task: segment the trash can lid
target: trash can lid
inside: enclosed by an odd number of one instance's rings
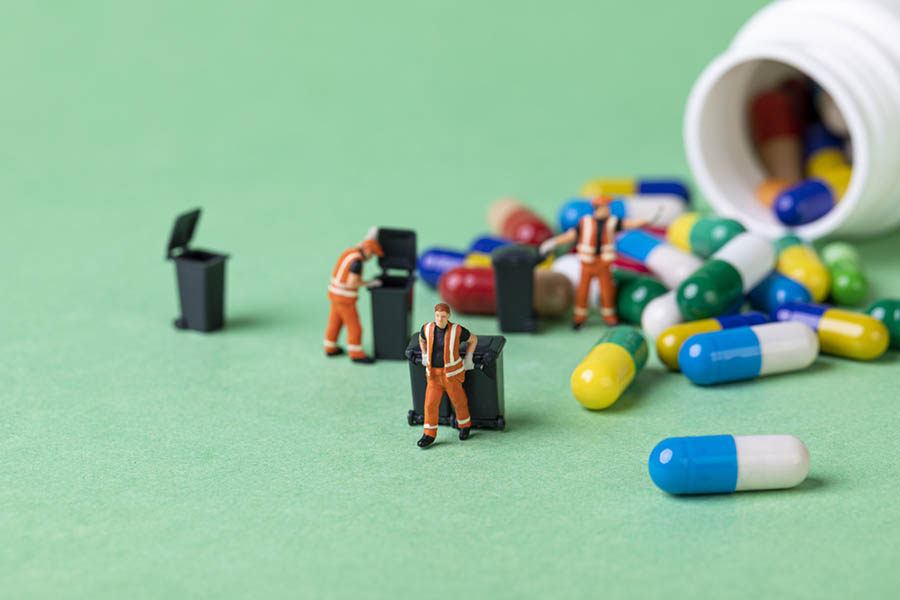
[[[172,251],[178,248],[185,248],[192,238],[201,212],[200,207],[182,214],[177,217],[174,224],[170,238],[167,251],[167,258],[172,258]]]
[[[528,246],[517,244],[513,244],[497,248],[491,253],[492,263],[496,265],[499,263],[505,265],[525,265],[534,266],[538,264],[539,260],[538,249],[532,246]]]
[[[417,257],[416,248],[416,233],[412,230],[383,228],[378,228],[377,240],[381,245],[385,255],[379,258],[379,265],[384,272],[390,269],[401,269],[411,273],[415,269]]]

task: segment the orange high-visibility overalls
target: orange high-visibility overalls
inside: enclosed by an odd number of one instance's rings
[[[444,335],[443,355],[444,366],[440,368],[431,367],[429,363],[433,348],[435,323],[431,322],[424,326],[426,345],[426,350],[423,360],[426,370],[427,384],[425,397],[424,434],[436,438],[440,402],[445,390],[455,410],[458,425],[462,428],[469,427],[471,420],[468,407],[468,400],[463,387],[465,376],[465,367],[459,353],[461,326],[448,321]]]
[[[607,324],[616,324],[616,289],[610,267],[616,256],[615,241],[615,233],[618,226],[618,218],[613,215],[599,220],[592,215],[584,215],[580,221],[580,234],[576,249],[581,262],[581,276],[576,292],[574,318],[576,324],[585,323],[589,313],[589,294],[591,282],[594,278],[598,278],[601,294],[601,314]],[[601,244],[599,255],[597,252],[598,240]],[[598,227],[602,227],[602,231],[598,231]]]
[[[351,273],[350,266],[356,260],[364,261],[360,248],[354,248],[343,251],[338,260],[328,287],[328,297],[331,302],[330,312],[324,340],[325,353],[330,354],[337,353],[337,339],[342,326],[347,326],[347,348],[350,358],[361,358],[365,357],[361,341],[362,331],[356,305],[358,295],[357,290],[348,287],[347,282]]]

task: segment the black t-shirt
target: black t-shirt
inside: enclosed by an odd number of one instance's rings
[[[444,341],[447,327],[442,329],[435,324],[434,329],[434,335],[430,365],[432,368],[443,368],[444,364]],[[470,332],[466,328],[461,326],[459,340],[461,342],[467,341],[470,337]],[[424,324],[420,331],[421,338],[427,340],[425,333],[425,328]]]
[[[358,259],[352,262],[349,267],[349,272],[359,275],[362,273],[362,260]]]
[[[595,218],[598,235],[598,241],[595,252],[598,256],[601,252],[602,240],[602,233],[606,227],[607,218]],[[576,231],[576,239],[580,239],[581,233],[581,221],[580,218],[575,227]],[[619,232],[622,231],[622,219],[617,219],[615,228],[615,232]]]

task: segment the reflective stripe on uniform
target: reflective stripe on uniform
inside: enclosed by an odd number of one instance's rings
[[[363,351],[363,347],[360,345],[348,345],[348,350],[353,351]]]
[[[323,341],[325,348],[330,348],[337,347],[337,345],[336,341],[331,341],[326,339]]]
[[[578,252],[587,253],[596,253],[596,246],[581,244],[577,244],[576,248]]]
[[[456,375],[464,371],[465,367],[463,366],[456,370],[449,373],[445,373],[445,376],[448,378]]]
[[[458,425],[463,425],[467,424],[471,421],[471,417],[468,418],[464,420],[458,421]]]
[[[438,426],[436,425],[431,425],[425,424],[424,427],[426,429],[438,429]]]
[[[615,309],[605,307],[601,309],[601,314],[605,316],[614,315],[615,315]]]
[[[356,290],[351,291],[333,286],[334,285],[329,285],[328,290],[330,292],[342,296],[350,298],[357,298],[358,294]]]
[[[589,314],[589,309],[585,308],[577,307],[575,307],[574,312],[576,315],[581,316],[585,316]]]

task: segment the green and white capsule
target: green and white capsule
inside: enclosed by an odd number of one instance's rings
[[[685,320],[697,320],[718,316],[735,305],[746,294],[765,278],[773,270],[775,255],[772,244],[765,238],[756,234],[746,232],[737,235],[711,256],[703,266],[681,284],[677,291],[677,304]]]
[[[614,270],[613,274],[617,284],[616,305],[618,318],[622,321],[628,323],[639,324],[645,308],[651,301],[667,292],[667,288],[660,282],[650,277],[636,274],[625,270]]]

